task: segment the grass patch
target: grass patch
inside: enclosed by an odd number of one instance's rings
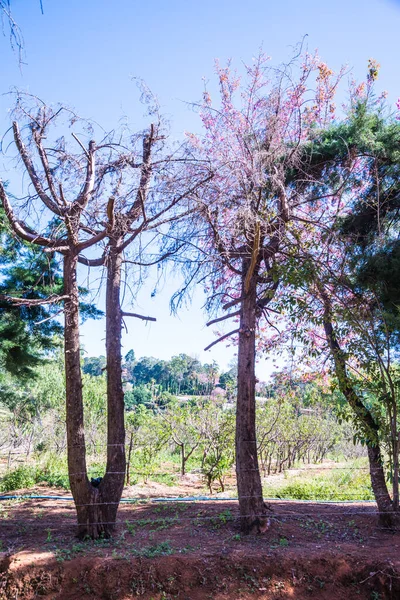
[[[368,471],[350,467],[350,468],[336,471],[333,469],[323,474],[314,474],[310,472],[297,476],[293,476],[288,482],[276,484],[265,485],[263,489],[265,497],[275,497],[283,499],[329,501],[370,500],[374,499],[369,476]]]
[[[148,479],[151,481],[166,485],[171,487],[175,485],[177,480],[177,476],[174,474],[164,473],[166,474],[156,474],[150,475]]]

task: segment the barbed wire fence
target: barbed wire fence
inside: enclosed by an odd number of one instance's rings
[[[251,515],[240,515],[238,511],[238,498],[230,491],[216,495],[192,495],[161,497],[145,496],[123,497],[120,502],[109,502],[103,501],[87,504],[74,504],[72,496],[53,494],[20,494],[4,493],[0,494],[0,528],[11,527],[35,530],[63,531],[66,527],[70,529],[76,524],[75,514],[61,516],[55,511],[56,519],[43,519],[43,515],[31,518],[17,512],[11,516],[3,508],[6,503],[14,508],[20,506],[24,508],[33,502],[40,502],[40,510],[51,515],[55,505],[62,507],[75,508],[90,506],[121,505],[116,522],[99,522],[91,525],[115,525],[121,529],[137,524],[140,519],[139,515],[131,514],[132,510],[139,508],[150,508],[163,505],[175,515],[166,519],[170,526],[188,525],[197,528],[203,524],[213,524],[218,516],[214,514],[194,514],[189,517],[178,513],[175,507],[185,504],[196,511],[200,507],[214,508],[222,503],[230,507],[223,520],[239,522]],[[393,513],[378,511],[375,501],[359,497],[360,493],[346,492],[346,499],[338,500],[334,498],[335,494],[328,491],[322,499],[304,499],[275,496],[265,494],[263,498],[267,508],[265,513],[251,516],[273,523],[297,522],[320,517],[324,519],[340,517],[366,517],[377,521],[377,517]],[[307,472],[317,474],[321,471],[347,474],[358,471],[371,473],[374,469],[364,464],[353,465],[322,464],[296,464],[289,469],[284,467],[281,472],[297,474]],[[137,470],[131,469],[130,475],[148,478],[174,476],[179,481],[181,475],[179,470]],[[111,446],[124,446],[128,448],[130,444],[97,444],[91,444],[104,451]],[[165,524],[166,518],[161,519],[153,515],[148,523],[155,527],[159,524]],[[86,472],[70,473],[69,477],[87,476]],[[128,508],[130,509],[129,518],[121,518]],[[309,511],[303,509],[308,503],[314,509]],[[113,474],[126,475],[126,471],[122,472],[107,472]],[[311,442],[323,442],[323,439],[315,439]],[[400,527],[394,527],[391,531],[399,531]],[[274,475],[263,479],[274,479]],[[236,472],[233,466],[232,475]],[[290,443],[290,438],[284,441]],[[245,496],[249,499],[255,496]],[[46,507],[46,502],[52,505]]]

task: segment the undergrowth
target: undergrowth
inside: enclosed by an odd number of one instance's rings
[[[0,492],[7,492],[20,489],[30,488],[40,483],[45,483],[51,487],[60,487],[69,490],[70,488],[66,460],[60,458],[52,454],[46,457],[41,463],[34,465],[21,465],[9,471],[0,478]],[[95,478],[103,475],[104,471],[104,465],[95,463],[88,467],[88,476]]]
[[[371,487],[369,473],[365,470],[358,470],[354,468],[350,468],[336,472],[334,469],[323,474],[307,474],[295,477],[286,483],[282,483],[273,485],[265,485],[263,489],[265,497],[274,497],[283,499],[306,500],[344,501],[351,500],[373,500],[374,498]]]
[[[303,500],[330,500],[335,501],[358,500],[374,500],[368,470],[358,461],[352,461],[347,468],[327,470],[321,474],[311,470],[300,475],[286,474],[286,481],[268,483],[264,485],[264,496],[286,499]],[[0,480],[0,492],[8,492],[20,489],[28,489],[39,483],[44,483],[50,486],[59,487],[70,490],[66,459],[58,457],[54,454],[49,454],[36,465],[21,465],[14,469],[7,472]],[[176,474],[167,473],[163,475],[150,476],[150,480],[172,486],[176,481]],[[101,477],[104,472],[104,465],[100,463],[92,463],[89,467],[89,478]]]

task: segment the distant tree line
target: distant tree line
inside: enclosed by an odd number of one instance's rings
[[[169,360],[164,360],[151,357],[143,357],[136,359],[134,351],[130,350],[125,356],[122,365],[122,373],[125,386],[125,401],[126,405],[144,403],[156,395],[166,392],[176,395],[195,395],[199,396],[210,395],[217,386],[225,390],[228,400],[233,397],[236,385],[236,369],[234,365],[226,371],[221,371],[217,361],[202,364],[198,359],[184,353],[174,356]],[[94,376],[100,376],[106,371],[106,359],[104,355],[95,357],[83,357],[83,373]]]

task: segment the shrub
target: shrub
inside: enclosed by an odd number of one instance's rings
[[[6,473],[0,480],[0,492],[6,492],[11,491],[23,488],[29,488],[33,486],[37,483],[36,478],[36,471],[35,467],[22,465],[13,470]]]

